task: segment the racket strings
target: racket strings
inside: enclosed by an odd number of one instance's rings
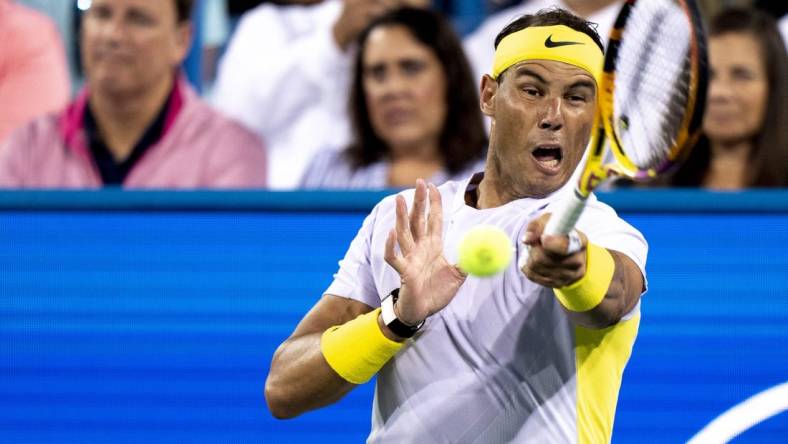
[[[647,0],[637,2],[632,9],[623,34],[616,64],[616,73],[614,89],[614,111],[611,123],[624,153],[638,168],[643,170],[660,166],[678,143],[689,111],[692,60],[691,53],[692,25],[682,8],[673,0]]]

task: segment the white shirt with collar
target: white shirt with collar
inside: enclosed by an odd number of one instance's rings
[[[378,374],[372,413],[372,429],[366,443],[399,443],[608,442],[622,373],[634,341],[640,312],[639,302],[616,326],[593,333],[598,341],[586,351],[600,360],[583,358],[589,332],[573,326],[550,289],[528,280],[513,261],[501,274],[488,278],[468,277],[452,301],[443,309],[426,320],[424,326]],[[384,261],[385,239],[395,223],[394,196],[389,196],[376,206],[364,222],[325,293],[355,300],[375,308],[400,282],[399,274]],[[451,263],[456,263],[458,244],[468,230],[480,224],[494,225],[507,233],[518,254],[523,253],[521,239],[528,224],[573,189],[571,180],[564,188],[543,199],[524,198],[496,208],[478,210],[466,204],[464,195],[470,184],[468,179],[460,182],[450,181],[439,187],[442,199],[444,256]],[[592,194],[577,226],[596,244],[625,254],[637,264],[644,276],[648,247],[642,235]],[[613,404],[600,401],[590,393],[593,386],[610,393]],[[413,189],[400,193],[412,205]]]

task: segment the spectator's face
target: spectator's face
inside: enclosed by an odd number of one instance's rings
[[[85,72],[92,90],[111,94],[126,95],[143,94],[169,80],[187,53],[190,39],[190,26],[186,23],[178,23],[175,1],[149,0],[94,0],[84,18],[81,41]]]
[[[763,125],[768,93],[768,83],[766,70],[760,47],[754,36],[748,33],[724,33],[709,39],[709,60],[711,71],[706,113],[704,119],[704,132],[712,142],[733,143],[750,139],[760,132]]]
[[[568,181],[580,161],[589,140],[594,116],[596,99],[594,78],[586,71],[565,63],[547,60],[533,60],[519,63],[511,67],[500,76],[497,82],[488,76],[484,77],[481,96],[483,112],[492,118],[489,155],[487,168],[493,168],[504,186],[516,197],[543,196],[555,191]]]
[[[372,31],[368,37],[362,58],[363,68],[363,87],[371,124],[375,132],[392,150],[395,154],[409,152],[427,146],[437,147],[446,114],[446,84],[445,75],[439,60],[431,49],[417,41],[404,26],[381,26]]]

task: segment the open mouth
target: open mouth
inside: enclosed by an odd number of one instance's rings
[[[551,146],[537,146],[532,152],[532,156],[543,170],[548,173],[556,173],[563,157],[560,146]]]

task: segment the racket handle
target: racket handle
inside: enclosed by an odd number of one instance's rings
[[[566,235],[572,230],[583,211],[586,203],[587,198],[583,198],[576,190],[569,198],[566,198],[557,203],[545,228],[544,234],[553,235]]]

